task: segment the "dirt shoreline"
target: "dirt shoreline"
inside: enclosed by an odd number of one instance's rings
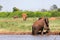
[[[32,35],[32,33],[30,32],[0,32],[0,35]],[[46,33],[49,35],[60,35],[60,32],[48,32],[50,33]]]

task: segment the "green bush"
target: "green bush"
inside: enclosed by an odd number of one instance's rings
[[[26,13],[28,17],[59,17],[60,16],[60,12],[58,11],[48,11],[44,12],[36,11],[32,12],[34,11],[28,11],[24,10],[26,11],[21,11],[9,12],[0,12],[0,18],[5,18],[6,17],[10,18],[14,16],[23,17],[21,15],[23,14],[21,13]]]
[[[7,17],[11,17],[16,16],[21,17],[22,13],[23,12],[17,11],[15,12],[11,12],[9,16]]]
[[[4,18],[7,17],[8,13],[6,12],[0,12],[0,17]]]

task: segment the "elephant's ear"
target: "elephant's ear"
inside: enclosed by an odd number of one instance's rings
[[[48,17],[47,19],[46,17],[46,22],[49,23]]]
[[[44,21],[45,21],[47,28],[49,26],[49,22],[48,18],[45,18]]]

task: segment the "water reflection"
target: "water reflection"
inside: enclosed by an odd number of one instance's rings
[[[60,40],[60,36],[58,35],[48,35],[50,36],[42,35],[44,36],[39,35],[35,36],[31,35],[0,35],[0,40]]]

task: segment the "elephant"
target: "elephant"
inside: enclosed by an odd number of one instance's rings
[[[36,21],[33,23],[32,28],[32,35],[37,35],[38,32],[41,31],[41,35],[43,35],[43,31],[44,29],[48,31],[45,32],[49,32],[50,30],[49,25],[49,21],[47,17],[43,18],[40,18]]]
[[[18,18],[18,16],[13,16],[14,19]]]
[[[23,13],[22,16],[22,17],[25,22],[27,18],[27,14]]]

